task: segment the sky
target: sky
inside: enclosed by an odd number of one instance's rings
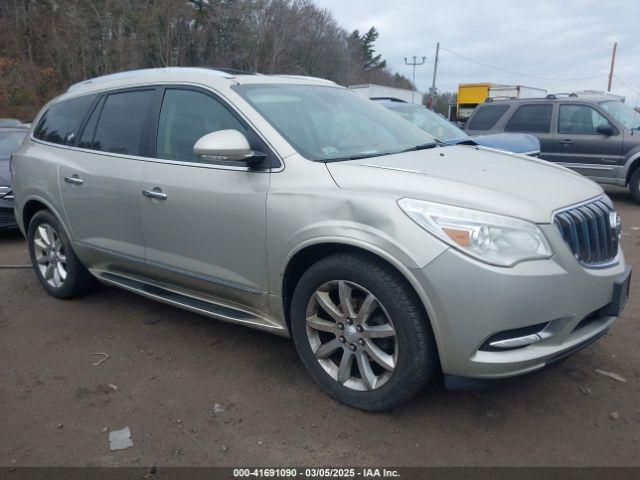
[[[613,43],[618,42],[612,93],[624,95],[630,105],[640,105],[640,0],[475,0],[421,0],[314,0],[319,7],[331,10],[337,20],[345,29],[365,31],[374,26],[381,32],[376,47],[392,70],[411,78],[411,67],[404,65],[404,57],[427,56],[425,65],[416,67],[416,84],[420,90],[427,91],[431,85],[436,42],[440,41],[441,47],[478,62],[509,71],[509,73],[473,63],[444,50],[440,51],[436,85],[439,91],[456,91],[458,83],[488,82],[523,85],[542,88],[550,92],[567,92],[589,89],[606,90]]]

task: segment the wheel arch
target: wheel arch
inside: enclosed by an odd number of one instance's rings
[[[640,167],[640,151],[633,154],[627,161],[624,168],[626,169],[625,178],[625,184],[628,185],[632,176]]]
[[[32,218],[38,211],[45,210],[49,211],[57,218],[65,232],[65,233],[71,241],[72,237],[66,225],[63,220],[63,218],[52,206],[49,202],[39,197],[30,197],[24,204],[20,213],[20,218],[22,225],[24,235],[28,236],[29,226]]]
[[[290,308],[294,290],[301,277],[310,266],[322,259],[337,253],[349,253],[358,254],[383,263],[398,273],[408,284],[419,300],[427,321],[434,335],[439,359],[443,363],[440,331],[437,324],[434,320],[435,316],[434,310],[426,293],[408,268],[395,258],[386,252],[372,245],[352,242],[345,239],[326,239],[303,245],[290,254],[281,275],[281,295],[283,312],[287,327],[290,331]]]

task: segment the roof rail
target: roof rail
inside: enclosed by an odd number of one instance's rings
[[[233,75],[260,75],[260,73],[258,72],[232,68],[222,67],[211,67],[212,69],[220,72],[227,73]]]
[[[560,96],[566,96],[570,98],[574,98],[579,96],[575,93],[571,92],[572,93],[561,93],[547,94],[545,98],[550,100],[555,99],[556,99]]]
[[[141,69],[119,72],[105,75],[82,81],[74,84],[69,87],[67,91],[70,92],[85,86],[94,85],[124,78],[134,77],[143,74],[154,73],[158,74],[182,71],[189,69],[194,70],[205,70],[211,73],[211,74],[230,79],[235,77],[231,74],[225,71],[204,67],[164,67],[166,68],[146,69]]]
[[[518,97],[512,96],[497,96],[493,97],[488,97],[485,99],[485,103],[488,102],[492,102],[498,100],[518,100]]]
[[[272,75],[277,77],[294,79],[309,80],[319,81],[328,84],[333,85],[337,85],[335,82],[330,80],[318,77],[310,76],[299,75],[277,74],[276,75]]]

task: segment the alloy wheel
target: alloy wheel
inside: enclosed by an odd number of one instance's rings
[[[396,331],[392,321],[381,302],[370,292],[356,283],[344,280],[336,280],[325,283],[319,287],[309,301],[306,312],[306,331],[311,348],[317,360],[322,367],[332,378],[345,387],[353,390],[366,391],[379,388],[387,382],[393,373],[397,363],[398,353],[398,345]]]
[[[50,225],[46,223],[42,223],[36,229],[34,237],[34,248],[36,264],[39,271],[45,281],[51,286],[55,288],[62,287],[67,277],[67,260],[64,245],[60,236],[56,230]]]

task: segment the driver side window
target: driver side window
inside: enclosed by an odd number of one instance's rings
[[[609,125],[609,121],[595,109],[591,107],[583,105],[560,105],[559,117],[558,132],[564,134],[575,134],[598,135],[597,128],[601,125]]]
[[[215,99],[210,96],[200,92],[182,89],[166,89],[164,96],[159,119],[156,143],[156,158],[190,162],[202,162],[201,158],[193,152],[193,148],[198,139],[207,134],[215,131],[229,129],[237,130],[248,137],[248,132],[244,126],[228,109]]]

